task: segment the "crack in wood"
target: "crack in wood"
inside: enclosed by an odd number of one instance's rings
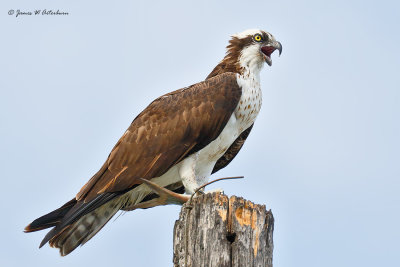
[[[226,195],[217,193],[203,195],[194,198],[192,203],[185,204],[181,210],[179,220],[175,221],[174,232],[174,251],[173,260],[174,266],[196,267],[199,266],[210,267],[214,266],[222,267],[263,266],[272,267],[273,239],[272,241],[274,219],[272,213],[266,210],[264,205],[258,205],[239,197],[233,196],[229,198]]]

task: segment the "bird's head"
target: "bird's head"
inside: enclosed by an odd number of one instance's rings
[[[276,41],[274,36],[267,32],[256,29],[251,30],[247,30],[243,32],[232,35],[224,58],[206,78],[210,78],[216,75],[226,72],[233,72],[243,74],[247,72],[259,73],[265,62],[270,66],[272,65],[271,55],[275,50],[279,50],[279,56],[282,52],[282,46],[280,42]]]
[[[282,51],[282,46],[270,33],[257,29],[253,29],[232,35],[228,45],[226,55],[222,61],[214,69],[207,78],[209,78],[224,72],[234,72],[242,74],[246,72],[259,72],[263,66],[265,62],[270,66],[272,65],[271,55],[276,50],[278,50],[280,55]]]
[[[270,33],[260,30],[256,29],[252,29],[233,35],[228,46],[228,53],[239,53],[240,55],[238,59],[244,65],[258,64],[265,62],[270,66],[272,65],[271,54],[276,50],[278,50],[280,55],[282,51],[282,47],[281,43],[277,41]]]

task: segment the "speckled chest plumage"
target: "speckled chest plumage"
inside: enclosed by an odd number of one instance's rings
[[[241,133],[253,124],[261,108],[262,102],[262,93],[258,76],[253,75],[249,75],[245,76],[241,75],[238,75],[237,80],[239,85],[242,89],[242,95],[240,99],[239,103],[234,113],[239,123],[239,132]]]

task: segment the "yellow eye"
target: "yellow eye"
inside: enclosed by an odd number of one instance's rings
[[[254,39],[257,43],[258,42],[262,41],[262,36],[260,34],[256,34],[255,36],[254,34]]]

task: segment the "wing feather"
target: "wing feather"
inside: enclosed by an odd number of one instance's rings
[[[77,195],[77,200],[83,200],[87,202],[95,198],[98,194],[123,191],[141,183],[137,178],[149,179],[160,176],[189,155],[203,148],[218,137],[238,104],[242,92],[236,81],[236,73],[224,73],[186,88],[178,90],[162,96],[153,101],[147,108],[136,117],[127,130],[114,147],[104,165],[81,190]]]

